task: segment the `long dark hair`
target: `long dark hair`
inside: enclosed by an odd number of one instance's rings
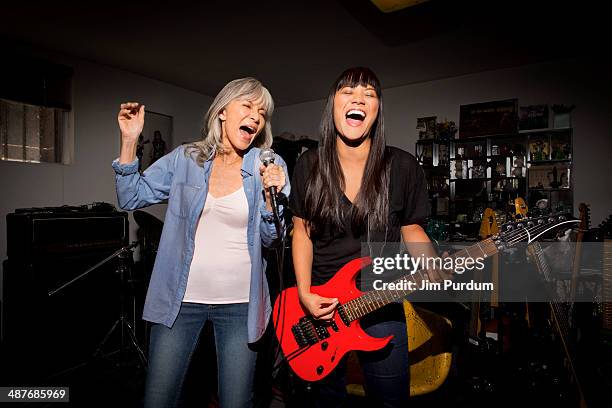
[[[386,159],[386,147],[384,131],[383,103],[380,82],[376,76],[369,68],[355,67],[346,70],[341,74],[331,87],[323,113],[320,128],[321,142],[318,149],[318,156],[312,174],[306,185],[304,207],[307,224],[312,234],[321,233],[326,223],[333,229],[344,231],[342,219],[344,218],[341,202],[345,186],[345,182],[336,149],[337,131],[334,122],[334,99],[336,92],[345,87],[373,86],[379,99],[378,115],[369,132],[371,144],[359,192],[354,200],[351,217],[351,227],[354,234],[362,231],[367,222],[369,228],[382,229],[388,223],[389,185],[389,164]]]

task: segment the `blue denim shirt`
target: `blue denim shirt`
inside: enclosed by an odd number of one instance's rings
[[[207,197],[209,179],[212,167],[212,157],[207,160],[202,167],[185,154],[185,147],[181,146],[153,163],[141,176],[138,171],[138,160],[120,165],[117,158],[112,164],[116,174],[116,187],[119,206],[127,211],[137,209],[168,199],[168,208],[144,307],[143,319],[171,327],[178,315],[185,292],[195,244],[194,240],[196,227]],[[265,274],[266,262],[262,255],[262,246],[271,247],[278,239],[272,213],[265,208],[265,199],[259,171],[259,148],[252,147],[244,156],[241,171],[244,189],[249,205],[249,215],[247,231],[248,249],[251,261],[251,274],[248,319],[248,342],[256,342],[264,333],[271,311],[269,291]],[[288,196],[290,189],[285,162],[277,154],[275,162],[285,170],[287,183],[281,192]]]

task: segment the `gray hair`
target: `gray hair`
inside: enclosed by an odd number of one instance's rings
[[[257,80],[251,77],[247,77],[234,80],[225,85],[223,89],[218,93],[205,115],[202,131],[202,140],[188,144],[185,150],[186,155],[192,156],[199,166],[203,166],[203,163],[210,157],[213,152],[223,153],[224,149],[221,121],[219,116],[231,101],[238,99],[261,103],[265,111],[265,125],[262,131],[253,142],[254,147],[266,148],[271,146],[273,140],[270,119],[274,109],[274,102],[268,90]]]

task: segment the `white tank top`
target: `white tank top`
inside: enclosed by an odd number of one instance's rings
[[[190,267],[186,290],[183,300],[185,302],[213,304],[243,303],[249,301],[251,262],[248,250],[247,232],[248,222],[248,204],[244,189],[240,189],[230,194],[216,199],[209,193],[196,230],[194,255]]]

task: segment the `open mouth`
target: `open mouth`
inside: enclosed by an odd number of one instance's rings
[[[257,129],[256,127],[247,125],[243,125],[239,128],[241,136],[245,139],[251,139],[252,136],[256,133]]]
[[[240,126],[240,130],[244,131],[251,135],[255,134],[256,130],[257,130],[256,128],[251,126],[243,125],[244,126]]]
[[[358,126],[362,124],[366,117],[366,115],[364,111],[357,109],[352,109],[347,112],[345,116],[348,124],[351,126]]]

